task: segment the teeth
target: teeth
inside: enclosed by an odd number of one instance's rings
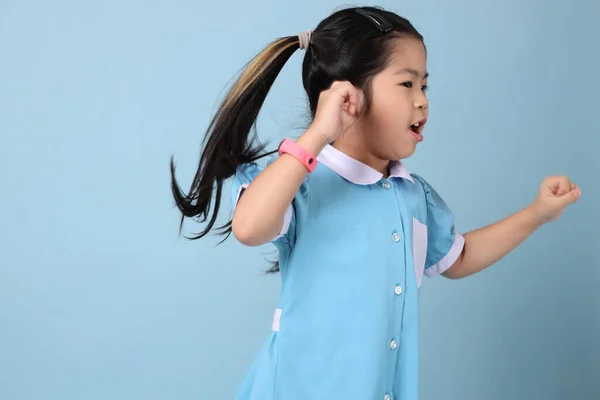
[[[412,125],[413,126],[418,128],[420,125],[420,123],[418,122]]]

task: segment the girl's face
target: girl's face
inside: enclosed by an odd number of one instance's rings
[[[381,160],[399,160],[409,157],[415,152],[417,144],[423,140],[423,128],[428,115],[428,101],[425,93],[427,86],[426,52],[423,43],[415,39],[398,39],[387,67],[373,78],[371,85],[372,100],[370,110],[361,120],[361,131],[364,136],[362,141],[372,155]]]

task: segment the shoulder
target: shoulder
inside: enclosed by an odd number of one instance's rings
[[[430,185],[426,179],[420,175],[415,173],[411,173],[410,176],[412,177],[414,185],[413,185],[413,193],[418,197],[424,201],[424,203],[427,203],[430,196],[431,190],[432,190]]]
[[[254,179],[268,166],[275,161],[275,159],[278,157],[272,156],[263,161],[260,163],[256,161],[245,163],[238,164],[235,170],[234,180],[241,181],[244,183],[248,183]]]
[[[255,163],[244,163],[246,164],[241,164],[237,166],[235,174],[235,179],[242,181],[249,181],[255,178],[264,168]]]
[[[422,176],[418,174],[414,173],[411,173],[410,176],[412,177],[415,184],[416,185],[421,188],[426,192],[431,190],[431,187],[427,180]]]
[[[446,209],[447,205],[442,197],[436,190],[423,176],[416,174],[411,174],[414,180],[415,184],[419,185],[422,189],[422,193],[424,197],[427,204],[428,208],[435,208]]]

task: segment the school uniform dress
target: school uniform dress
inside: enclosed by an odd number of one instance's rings
[[[391,162],[389,178],[329,145],[318,156],[319,165],[304,181],[285,215],[282,231],[272,242],[278,248],[282,289],[269,335],[239,388],[236,400],[373,400],[418,400],[418,292],[424,275],[432,278],[448,269],[458,257],[464,245],[464,237],[455,230],[453,214],[438,194],[422,177],[409,173],[401,162]],[[253,163],[238,167],[232,187],[232,201],[235,206],[244,188],[263,170]]]

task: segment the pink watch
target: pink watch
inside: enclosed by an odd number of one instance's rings
[[[284,139],[281,143],[279,147],[279,154],[281,155],[285,153],[289,154],[297,159],[305,166],[309,173],[312,173],[316,167],[318,163],[316,158],[308,151],[299,145],[295,142],[289,139]]]

